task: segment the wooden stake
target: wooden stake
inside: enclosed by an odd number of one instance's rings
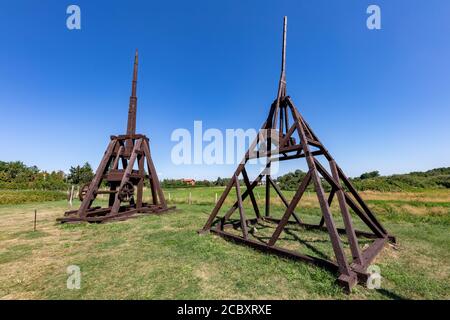
[[[36,227],[37,217],[37,211],[35,208],[34,213],[34,231],[36,231]]]

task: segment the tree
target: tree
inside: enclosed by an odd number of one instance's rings
[[[71,167],[69,170],[68,179],[69,182],[76,185],[85,184],[89,182],[93,179],[94,175],[92,168],[88,162],[87,162],[82,166],[80,167],[79,165],[75,167]]]
[[[277,181],[281,189],[286,190],[297,190],[298,187],[301,182],[306,175],[306,173],[300,170],[296,170],[295,172],[290,172],[277,178]]]
[[[34,166],[26,166],[22,161],[6,162],[0,161],[0,188],[17,189],[32,189],[55,190],[61,190],[66,188],[65,177],[63,171],[53,171],[49,173],[45,171],[40,171],[38,167]]]
[[[360,179],[368,179],[378,177],[380,176],[379,171],[371,171],[373,172],[369,172],[363,173],[360,177]]]
[[[224,180],[222,178],[218,177],[216,181],[214,183],[215,186],[223,186],[224,184]]]

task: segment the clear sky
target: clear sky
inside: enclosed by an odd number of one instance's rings
[[[193,120],[203,120],[203,128],[260,128],[276,95],[280,64],[282,17],[288,15],[287,64],[287,90],[303,115],[344,170],[351,176],[378,169],[383,175],[450,166],[450,2],[445,0],[418,0],[276,1],[250,0],[222,1],[16,1],[0,3],[0,84],[1,136],[0,161],[20,160],[47,170],[63,169],[88,161],[96,168],[111,135],[125,132],[134,50],[139,49],[138,109],[137,132],[149,135],[155,164],[162,178],[175,177],[211,178],[230,176],[235,166],[172,165],[170,154],[175,143],[170,140],[171,133],[178,128],[193,129]],[[81,7],[81,30],[67,30],[66,25],[66,7],[75,3]],[[368,30],[366,9],[372,3],[381,7],[382,30]],[[296,169],[294,161],[282,170]]]

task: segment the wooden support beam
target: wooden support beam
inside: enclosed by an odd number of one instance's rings
[[[223,204],[231,189],[235,182],[235,180],[234,179],[230,179],[224,191],[215,206],[208,219],[203,228],[198,232],[200,233],[204,233],[209,231],[219,211]]]
[[[244,201],[249,194],[250,190],[253,190],[258,184],[262,179],[264,176],[262,172],[251,184],[249,189],[245,190],[242,195],[242,198]],[[229,219],[234,212],[238,207],[238,205],[237,200],[233,205],[226,213],[224,216],[224,219],[225,221]]]
[[[149,173],[149,175],[151,178],[151,185],[153,186],[152,190],[156,190],[159,199],[160,200],[155,202],[155,197],[154,200],[154,204],[158,204],[164,206],[162,207],[167,207],[167,204],[156,172],[151,156],[149,144],[147,139],[145,139],[143,145],[143,149],[145,156],[147,160],[147,165]],[[152,195],[155,196],[153,191]]]
[[[133,147],[130,159],[127,167],[124,172],[120,185],[118,189],[118,193],[116,193],[114,203],[109,214],[110,215],[116,215],[119,211],[121,201],[119,198],[119,194],[120,191],[129,180],[133,167],[137,157],[137,155],[136,151],[141,147],[143,139],[137,139]]]
[[[331,190],[327,201],[329,206],[331,206],[333,199],[333,198],[335,194],[335,188],[331,188],[333,189]],[[320,222],[319,221],[319,225],[320,227],[324,225],[325,220],[324,219],[322,215]]]
[[[387,232],[369,208],[365,203],[359,194],[353,186],[343,171],[338,165],[337,167],[338,173],[342,180],[361,207],[369,218],[379,229],[385,235],[387,235]]]
[[[348,194],[344,192],[344,196],[347,203],[352,209],[374,233],[380,237],[384,237],[385,236],[381,230],[373,222],[367,215],[364,211],[361,210],[358,206]],[[316,159],[315,161],[318,169],[320,173],[324,178],[333,188],[338,189],[343,189],[326,170]]]
[[[250,153],[248,159],[252,159],[268,157],[272,157],[276,155],[302,150],[302,145],[300,144],[295,144],[297,145],[293,145],[286,147],[281,147],[276,150],[272,150],[264,152],[259,152],[261,151]]]
[[[112,168],[113,170],[117,170],[118,168],[119,159],[120,159],[123,152],[124,148],[123,146],[120,146],[118,150],[115,158],[114,161]]]
[[[270,216],[270,185],[269,181],[271,172],[271,162],[268,155],[266,166],[265,185],[265,215],[266,217]],[[267,147],[266,154],[268,154],[272,152],[272,144],[271,133],[271,129],[268,130],[268,135],[266,140],[267,142]]]
[[[243,206],[240,188],[239,180],[237,176],[235,174],[234,178],[235,182],[235,186],[237,199],[240,216],[241,223],[241,227],[243,234],[244,239],[248,239],[248,230],[246,218]]]
[[[81,217],[85,217],[87,211],[90,207],[92,203],[95,198],[95,194],[99,187],[102,180],[103,175],[105,171],[108,167],[110,163],[112,154],[114,149],[117,142],[112,139],[109,144],[96,172],[94,177],[89,186],[88,191],[85,196],[78,210],[78,215]]]
[[[245,168],[244,167],[242,172],[243,178],[243,180],[246,186],[246,190],[248,193],[254,209],[256,217],[259,219],[261,217],[260,214],[258,205],[255,197],[253,192],[253,188],[251,186],[247,172]]]
[[[340,209],[343,219],[345,228],[349,242],[353,258],[355,263],[358,264],[362,263],[362,257],[357,238],[356,237],[351,218],[347,207],[344,193],[342,188],[336,190],[336,193],[339,204]],[[334,160],[330,162],[330,168],[333,176],[335,180],[339,186],[339,176],[336,165]]]
[[[286,207],[287,208],[289,207],[289,203],[282,193],[281,190],[278,185],[274,182],[272,178],[270,178],[269,181],[279,196],[283,203]],[[294,210],[292,213],[292,214],[295,220],[299,223],[301,223],[301,221],[300,219],[295,212]]]
[[[278,240],[279,236],[287,223],[290,217],[301,198],[303,194],[311,180],[311,172],[310,170],[304,178],[297,191],[290,203],[278,225],[271,238],[268,244],[269,246],[273,246],[276,242]]]
[[[230,180],[224,191],[215,206],[203,228],[199,231],[200,235],[209,231],[215,219],[231,189],[234,183],[232,178]],[[253,141],[245,155],[240,164],[234,173],[234,175],[239,176],[243,170],[251,152],[253,152],[259,141],[259,134]],[[262,129],[266,128],[267,121],[262,125]],[[225,217],[231,215],[234,210],[229,213],[227,213]],[[248,190],[243,194],[248,194]]]
[[[144,157],[143,155],[139,155],[138,158],[138,162],[139,174],[143,176],[142,177],[139,181],[137,187],[137,193],[136,208],[140,208],[142,207],[143,197],[143,191],[145,175],[144,166]]]

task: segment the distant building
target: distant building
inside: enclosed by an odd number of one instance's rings
[[[188,185],[195,186],[196,181],[194,179],[186,178],[181,180],[183,181],[181,182],[183,182]]]

